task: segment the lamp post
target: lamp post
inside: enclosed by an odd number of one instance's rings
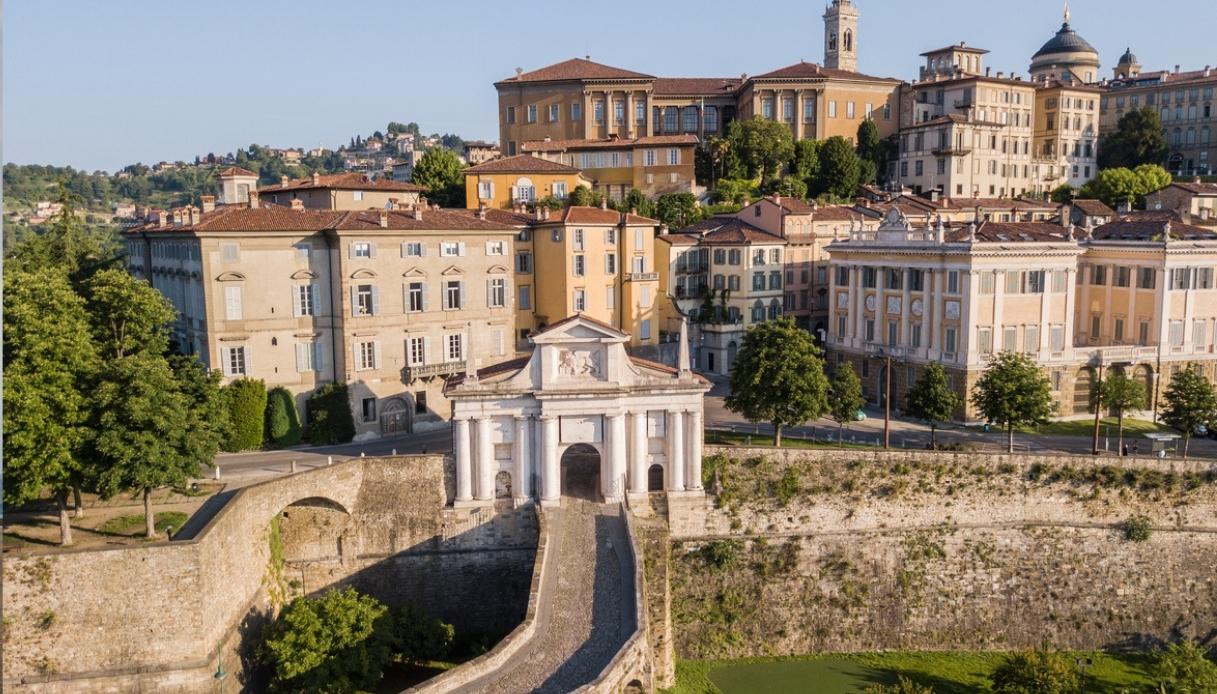
[[[1094,399],[1095,405],[1095,414],[1093,430],[1092,449],[1092,455],[1100,455],[1099,440],[1102,398],[1103,372],[1103,361],[1101,350],[1096,356],[1097,364],[1097,388]]]
[[[890,449],[891,400],[891,387],[892,379],[891,375],[894,347],[888,347],[878,344],[872,344],[867,346],[868,351],[884,359],[884,386],[883,390],[884,424],[883,445],[884,449]]]

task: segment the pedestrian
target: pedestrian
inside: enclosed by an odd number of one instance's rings
[[[1126,458],[1129,454],[1129,446],[1128,444],[1124,444],[1122,448],[1122,452],[1121,455]]]

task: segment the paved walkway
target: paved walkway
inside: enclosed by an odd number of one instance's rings
[[[569,692],[594,680],[625,643],[633,631],[633,598],[624,592],[632,589],[632,580],[624,572],[615,548],[625,549],[628,537],[618,506],[564,497],[561,510],[546,510],[547,520],[554,529],[550,569],[543,579],[552,598],[539,606],[536,636],[494,673],[473,682],[457,691],[464,692],[492,692],[496,694]]]

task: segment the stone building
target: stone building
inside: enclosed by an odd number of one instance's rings
[[[1163,210],[1173,212],[1182,218],[1190,218],[1190,222],[1202,224],[1217,224],[1217,183],[1206,183],[1198,179],[1188,182],[1176,182],[1146,196],[1146,210]]]
[[[562,495],[577,495],[610,502],[622,502],[627,494],[642,501],[648,491],[665,490],[671,495],[704,495],[701,476],[704,395],[710,383],[691,371],[686,344],[677,369],[630,357],[624,348],[631,336],[587,316],[575,315],[551,324],[531,337],[534,346],[531,356],[490,366],[450,382],[445,392],[453,404],[454,456],[456,460],[456,507],[490,505],[497,498],[514,498],[519,505],[538,498],[542,506],[557,506]]]
[[[308,178],[289,180],[285,175],[279,184],[261,187],[256,190],[262,202],[287,207],[295,206],[315,210],[351,210],[390,209],[396,206],[410,206],[419,204],[427,189],[415,184],[382,177],[372,178],[365,174],[354,172],[324,175],[315,172]]]
[[[698,138],[692,135],[644,136],[633,138],[622,138],[614,135],[606,139],[551,140],[527,141],[522,144],[522,152],[580,169],[592,188],[614,202],[622,200],[631,189],[637,189],[651,199],[667,193],[690,192],[700,193],[693,176],[693,165]]]
[[[497,209],[510,209],[549,197],[565,200],[575,186],[591,184],[579,169],[572,165],[535,156],[517,155],[487,161],[464,169],[466,200],[466,206],[472,210],[482,206]]]
[[[1115,78],[1102,84],[1105,91],[1100,108],[1100,134],[1108,134],[1115,130],[1121,117],[1130,111],[1147,107],[1158,111],[1169,148],[1165,167],[1176,176],[1208,175],[1217,170],[1217,105],[1214,99],[1214,89],[1217,85],[1217,71],[1206,65],[1203,69],[1182,71],[1177,64],[1173,70],[1142,71],[1135,57],[1128,50],[1117,67]]]

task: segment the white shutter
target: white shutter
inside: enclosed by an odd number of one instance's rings
[[[459,309],[463,310],[467,307],[466,299],[465,286],[465,282],[462,280],[458,282],[459,292]]]
[[[379,307],[378,286],[374,285],[373,284],[372,288],[372,315],[380,315]]]
[[[510,186],[510,200],[514,203],[518,198],[517,186]]]
[[[403,258],[409,257],[407,255],[407,249],[408,243],[403,241],[400,245],[400,256]]]
[[[493,181],[489,182],[489,194],[488,198],[493,199],[494,195],[495,185]]]
[[[419,257],[426,257],[426,244],[423,242],[419,242]]]
[[[423,282],[421,287],[422,291],[422,309],[425,313],[428,309],[428,287],[426,282]]]
[[[462,242],[458,242],[458,251],[457,255],[462,257],[466,255],[466,246],[465,242],[461,241]]]
[[[294,317],[299,317],[302,315],[301,310],[301,304],[300,300],[301,290],[301,286],[291,286],[291,302],[293,314]]]
[[[376,258],[376,244],[373,242],[369,242],[369,256],[372,260]]]
[[[488,279],[486,283],[486,303],[487,307],[493,306],[493,279]]]
[[[504,331],[501,329],[495,329],[494,336],[496,348],[496,356],[502,356],[505,354],[504,335]]]
[[[402,301],[403,313],[407,313],[410,311],[409,294],[409,289],[410,283],[405,281],[402,286]]]
[[[348,242],[348,258],[353,259],[355,258],[355,242]]]
[[[373,364],[374,368],[379,369],[381,364],[381,356],[380,341],[373,341]]]
[[[423,336],[423,358],[420,365],[426,365],[430,359],[432,354],[431,349],[430,336]]]
[[[251,348],[247,345],[241,347],[244,357],[244,371],[245,375],[253,375]]]
[[[298,343],[295,345],[296,357],[296,365],[297,371],[302,373],[307,370],[308,362],[308,352],[311,347],[310,343]]]
[[[357,288],[353,284],[350,288],[351,314],[354,317],[359,315],[358,307]]]
[[[314,371],[320,373],[323,371],[325,352],[323,343],[319,341],[313,343]]]

